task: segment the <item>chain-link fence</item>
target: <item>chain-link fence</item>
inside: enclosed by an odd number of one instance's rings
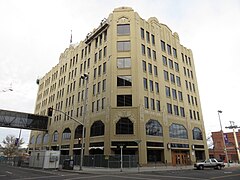
[[[83,158],[83,166],[90,167],[97,167],[116,168],[120,168],[121,166],[121,156],[119,155],[85,155]],[[29,165],[29,157],[0,157],[0,163],[2,164],[6,164],[14,166],[24,166],[28,167]],[[124,168],[128,168],[137,167],[138,160],[136,155],[123,155],[122,158],[122,167]],[[80,155],[75,155],[71,156],[67,155],[61,155],[60,158],[59,165],[62,166],[65,160],[69,159],[73,160],[74,166],[79,166],[81,157]],[[38,157],[32,157],[32,159],[36,159]]]
[[[83,166],[90,167],[99,167],[116,168],[120,168],[121,166],[121,156],[119,155],[85,155],[83,158]],[[122,158],[123,168],[126,168],[137,167],[138,160],[136,155],[123,155]],[[80,155],[71,156],[67,156],[61,155],[60,160],[60,165],[62,165],[65,159],[73,159],[74,163],[74,165],[80,165]]]

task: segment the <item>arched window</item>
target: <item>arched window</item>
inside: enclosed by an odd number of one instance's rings
[[[36,144],[41,144],[42,138],[43,137],[39,134],[37,137],[36,142]]]
[[[35,143],[35,139],[33,135],[30,140],[30,144],[34,144]]]
[[[63,131],[62,136],[62,140],[70,140],[71,138],[71,130],[68,128],[67,128]]]
[[[193,127],[192,133],[193,135],[193,139],[196,140],[203,140],[202,133],[200,129],[196,127],[194,129]]]
[[[47,144],[49,141],[49,134],[48,133],[44,135],[43,140],[43,144]]]
[[[169,128],[170,137],[173,138],[175,138],[188,139],[187,131],[185,127],[184,126],[179,124],[175,124],[173,123]]]
[[[52,142],[57,142],[58,140],[58,132],[56,130],[53,134]]]
[[[99,136],[104,135],[104,125],[102,121],[100,120],[98,121],[96,121],[92,124],[90,134],[91,138],[93,136]]]
[[[123,117],[117,122],[116,127],[116,134],[133,134],[133,124],[130,119],[126,117]]]
[[[153,119],[149,120],[146,124],[146,135],[157,136],[163,136],[163,130],[161,124],[156,120],[151,120]]]
[[[83,125],[78,125],[76,129],[75,130],[74,139],[82,138],[82,135]],[[85,132],[84,137],[86,137],[86,129],[85,127]]]

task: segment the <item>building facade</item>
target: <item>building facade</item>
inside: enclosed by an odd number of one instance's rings
[[[224,137],[226,149],[227,150],[228,160],[231,162],[239,162],[237,150],[236,148],[240,146],[240,131],[236,132],[236,140],[238,144],[238,146],[236,146],[236,143],[234,137],[234,133],[232,132],[224,133]],[[214,149],[209,149],[209,155],[210,157],[220,159],[224,161],[224,162],[228,162],[227,161],[226,155],[224,149],[224,144],[221,131],[217,132],[212,132],[213,148]]]
[[[86,132],[85,139],[85,155],[92,154],[100,154],[107,155],[120,153],[119,145],[124,145],[123,154],[139,155],[140,164],[145,165],[152,162],[158,162],[172,164],[189,164],[197,160],[207,158],[208,154],[202,113],[192,51],[181,45],[177,32],[172,33],[168,26],[159,22],[154,16],[145,21],[132,8],[126,7],[115,8],[107,19],[103,19],[99,26],[86,36],[86,39],[78,44],[71,44],[60,56],[58,64],[42,78],[38,81],[39,85],[35,111],[36,114],[47,115],[47,109],[52,106],[55,110],[49,121],[48,133],[43,132],[31,131],[29,147],[30,150],[47,149],[60,149],[62,155],[75,155],[80,153],[83,126],[65,116],[63,112],[77,120],[84,123]],[[88,73],[88,79],[84,81],[81,77],[83,73]],[[86,112],[84,109],[86,103]]]

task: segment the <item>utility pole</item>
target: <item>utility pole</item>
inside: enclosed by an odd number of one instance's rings
[[[238,163],[240,163],[240,158],[239,147],[237,138],[236,134],[235,129],[240,128],[239,126],[235,125],[233,124],[235,124],[234,121],[228,121],[230,122],[230,126],[224,128],[232,129],[233,130],[233,134],[236,148],[238,159]]]

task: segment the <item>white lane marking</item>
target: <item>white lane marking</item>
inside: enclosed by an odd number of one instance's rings
[[[0,177],[3,177],[7,175],[5,175],[0,175]]]
[[[6,171],[5,172],[9,174],[14,174],[12,172]]]

